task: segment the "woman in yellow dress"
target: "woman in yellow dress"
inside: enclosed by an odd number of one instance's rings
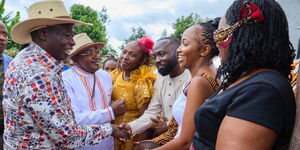
[[[136,41],[130,42],[127,44],[121,54],[119,61],[119,68],[114,70],[110,73],[114,82],[113,87],[112,96],[112,100],[115,101],[122,98],[125,102],[126,108],[125,114],[121,116],[116,117],[114,124],[118,124],[127,123],[131,121],[136,119],[143,114],[146,109],[147,108],[154,91],[153,83],[154,83],[156,79],[156,75],[153,67],[151,67],[151,53],[154,42],[150,39],[145,37]],[[132,142],[137,141],[138,137],[135,136],[123,143],[115,139],[115,150],[132,150],[134,146]]]

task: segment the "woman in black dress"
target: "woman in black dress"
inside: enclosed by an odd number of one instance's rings
[[[295,101],[293,92],[289,82],[291,75],[291,64],[295,55],[295,51],[289,40],[288,27],[287,20],[284,12],[278,3],[273,0],[254,0],[250,1],[240,0],[236,0],[229,8],[226,14],[220,21],[219,28],[214,35],[215,40],[220,51],[221,65],[218,71],[218,75],[222,80],[221,88],[219,92],[211,97],[203,104],[198,109],[195,114],[195,125],[197,131],[192,142],[196,150],[283,150],[287,149],[293,128],[295,119]]]

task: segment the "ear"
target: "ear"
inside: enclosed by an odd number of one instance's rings
[[[46,41],[47,39],[47,30],[44,28],[43,28],[38,31],[39,37],[41,40],[42,41]]]
[[[201,53],[200,51],[200,56],[203,57],[205,57],[209,55],[211,51],[211,46],[209,45],[204,45],[202,48]]]

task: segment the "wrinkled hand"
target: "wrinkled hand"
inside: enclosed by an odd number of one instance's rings
[[[154,127],[154,131],[153,136],[156,137],[160,135],[168,130],[167,122],[165,121],[163,121],[159,119],[153,118],[149,118],[157,125]]]
[[[159,144],[152,142],[154,141],[148,140],[143,140],[145,141],[135,142],[133,143],[137,145],[135,146],[134,150],[143,150],[156,148],[160,146]]]
[[[127,130],[126,131],[130,136],[132,133],[131,127],[127,124],[123,123],[119,125],[118,128],[123,130]],[[118,138],[120,139],[119,140],[124,142],[127,141],[125,140],[129,138]]]
[[[115,117],[123,115],[125,112],[126,111],[125,102],[123,99],[119,99],[119,100],[114,101],[111,106],[112,109],[114,113]]]
[[[122,129],[117,126],[119,125],[112,125],[113,131],[112,136],[116,137],[117,138],[121,141],[125,141],[125,139],[129,139],[130,138],[130,134],[126,129]]]

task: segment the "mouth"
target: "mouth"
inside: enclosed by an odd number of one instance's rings
[[[0,43],[0,47],[5,47],[7,45],[4,43]]]
[[[179,61],[183,59],[185,57],[182,55],[178,55],[178,57],[177,57]]]
[[[161,69],[165,68],[165,65],[159,64],[155,66],[158,68],[156,69]]]

